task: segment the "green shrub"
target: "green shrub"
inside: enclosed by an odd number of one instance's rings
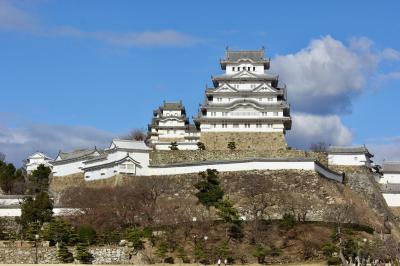
[[[187,254],[185,250],[181,245],[179,248],[178,246],[177,253],[177,257],[182,260],[183,263],[190,263],[190,259],[189,261]]]
[[[338,251],[338,249],[336,245],[330,242],[328,243],[326,243],[321,246],[321,250],[325,256],[329,257],[333,255],[332,254]]]
[[[280,221],[280,227],[287,230],[288,229],[293,228],[293,227],[296,223],[296,222],[295,218],[293,214],[284,214],[281,220]]]
[[[92,262],[93,258],[92,254],[88,251],[88,247],[87,243],[78,243],[76,249],[76,254],[75,258],[82,263],[87,264]]]
[[[369,234],[373,234],[374,233],[374,229],[371,227],[367,225],[359,224],[350,224],[346,225],[346,228],[349,228],[355,231],[361,231],[365,232]]]
[[[66,221],[59,219],[55,219],[46,225],[43,231],[43,238],[48,241],[50,241],[50,245],[54,245],[57,243],[69,243],[70,241],[70,237],[72,232],[71,227]]]
[[[227,143],[229,144],[227,145],[228,149],[232,151],[236,149],[236,143],[233,141]]]
[[[87,243],[88,245],[92,245],[96,243],[96,232],[94,228],[92,226],[88,225],[82,225],[77,228],[77,232],[79,236],[79,242],[83,243]]]
[[[161,240],[157,242],[157,247],[156,252],[155,252],[157,256],[163,260],[166,258],[166,255],[168,251],[168,246],[166,242],[167,241]]]
[[[176,141],[172,142],[171,141],[171,146],[169,146],[170,150],[179,150],[178,145]]]
[[[197,143],[198,150],[205,150],[206,148],[204,143],[200,142]]]
[[[60,245],[59,246],[57,252],[57,258],[60,262],[65,263],[70,263],[74,261],[72,253],[70,252],[69,251],[66,245],[62,242],[58,244]]]
[[[170,264],[174,264],[174,258],[170,256],[168,258],[167,256],[164,260],[164,263]]]
[[[268,250],[269,251],[265,246],[261,244],[257,244],[256,248],[252,254],[255,258],[257,258],[259,264],[261,264],[265,263],[265,258],[268,254]]]
[[[132,245],[135,250],[139,250],[143,249],[143,242],[141,238],[143,234],[139,229],[135,228],[129,231],[127,237],[128,241],[132,243]]]
[[[327,261],[327,264],[330,265],[341,265],[342,263],[339,257],[329,257]]]

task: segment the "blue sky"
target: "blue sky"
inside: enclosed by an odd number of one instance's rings
[[[6,153],[8,160],[17,164],[30,153],[39,150],[55,155],[59,149],[68,150],[79,147],[105,146],[112,137],[121,135],[134,128],[146,128],[153,110],[165,100],[182,100],[191,116],[197,112],[198,104],[203,101],[204,87],[211,84],[210,76],[221,72],[218,62],[228,45],[232,49],[259,49],[262,45],[271,59],[272,71],[280,75],[282,81],[287,84],[294,122],[292,131],[288,135],[289,145],[307,148],[312,141],[325,141],[330,144],[367,144],[376,154],[377,159],[400,159],[399,87],[400,83],[400,20],[398,15],[399,1],[239,1],[108,1],[40,0],[22,1],[0,0],[0,151]]]

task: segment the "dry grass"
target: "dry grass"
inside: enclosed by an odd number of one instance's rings
[[[291,266],[322,266],[327,264],[323,262],[311,262],[309,263],[300,263],[280,264],[268,264],[271,266],[275,266],[279,265],[280,266],[286,266],[284,265]],[[72,264],[36,264],[34,265],[45,266],[69,266]],[[203,264],[183,264],[175,263],[177,264],[172,264],[170,265],[181,266],[200,266]],[[0,264],[3,266],[21,266],[26,265],[28,264]],[[105,264],[107,265],[102,265],[105,266],[120,266],[123,264]],[[169,265],[171,264],[151,264],[153,266],[164,266]],[[135,264],[135,266],[146,266],[151,265],[149,264]],[[260,266],[260,264],[245,264],[248,266]],[[243,265],[241,264],[235,264],[233,265],[228,265],[230,266]],[[212,264],[210,265],[214,265],[216,264]],[[101,264],[98,265],[101,266]]]

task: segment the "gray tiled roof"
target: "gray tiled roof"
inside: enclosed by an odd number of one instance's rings
[[[280,76],[268,73],[260,74],[256,74],[252,73],[252,76],[247,77],[243,77],[225,74],[220,75],[212,77],[213,80],[245,80],[243,79],[250,80],[272,80],[277,81],[279,77]]]
[[[177,102],[166,102],[164,101],[163,105],[163,109],[170,110],[180,110],[184,107],[183,106],[181,101]]]
[[[74,159],[87,156],[91,154],[96,150],[94,149],[80,149],[70,152],[60,152],[59,155],[62,160],[65,160]]]
[[[199,131],[196,126],[197,125],[191,124],[190,123],[187,127],[187,132],[192,132],[190,133],[197,132]]]
[[[400,161],[393,161],[391,162],[384,162],[382,166],[384,174],[385,173],[400,173]]]
[[[358,154],[362,153],[365,154],[372,156],[373,155],[369,153],[368,149],[364,146],[330,146],[328,149],[328,153],[333,154]]]
[[[226,56],[225,60],[230,61],[237,61],[241,59],[249,59],[253,61],[256,61],[265,60],[264,50],[262,49],[260,50],[254,50],[244,51],[246,50],[238,51],[230,50],[226,51]]]
[[[214,86],[217,87],[221,81],[229,81],[233,82],[238,81],[253,81],[251,82],[258,81],[262,81],[260,82],[267,81],[271,81],[271,85],[275,88],[276,88],[278,84],[279,77],[280,76],[267,73],[263,73],[265,74],[252,74],[252,76],[246,77],[238,77],[231,75],[229,75],[225,74],[216,76],[212,76],[212,81]]]

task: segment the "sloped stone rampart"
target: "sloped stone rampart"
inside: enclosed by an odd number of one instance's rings
[[[283,133],[267,132],[203,132],[200,137],[200,141],[204,143],[207,150],[228,150],[228,142],[235,142],[237,150],[246,150],[269,151],[286,150],[287,144]]]
[[[93,247],[89,248],[89,252],[93,255],[93,264],[133,264],[133,260],[129,248],[125,247],[106,247]],[[35,247],[0,247],[0,262],[4,264],[34,264],[36,260],[36,251]],[[38,247],[38,264],[56,264],[61,263],[57,258],[57,247]],[[75,252],[73,248],[69,248],[71,253]]]
[[[191,150],[163,151],[159,150],[150,152],[150,165],[162,165],[176,163],[210,161],[229,160],[233,160],[255,158],[313,158],[319,161],[326,166],[327,159],[325,154],[321,153],[308,152],[294,149],[284,149],[280,150],[271,151],[265,150],[266,151],[255,150],[235,150],[231,151],[225,150],[221,151],[213,150]]]

